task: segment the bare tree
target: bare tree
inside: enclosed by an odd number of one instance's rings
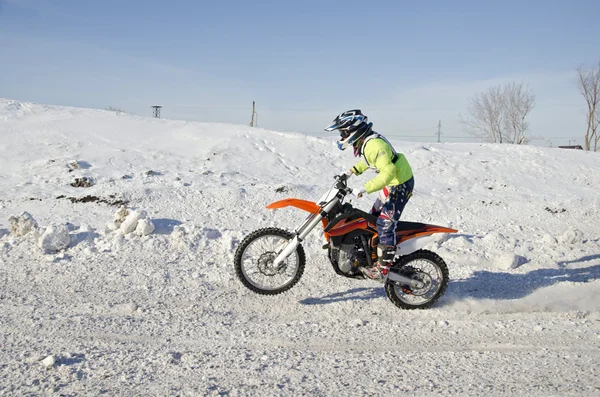
[[[528,87],[524,87],[522,83],[518,84],[514,82],[505,86],[504,93],[505,105],[504,109],[506,113],[505,128],[508,134],[510,143],[521,144],[527,144],[529,140],[526,134],[529,129],[529,123],[525,120],[527,115],[531,112],[535,104],[535,95]]]
[[[503,139],[501,126],[502,124],[501,91],[499,87],[491,87],[486,93],[476,93],[474,97],[470,99],[468,109],[470,117],[466,119],[461,118],[461,122],[465,125],[467,130],[473,135],[487,142],[497,142],[502,143]]]
[[[598,129],[600,122],[600,61],[596,66],[588,68],[582,66],[577,69],[577,83],[580,91],[586,100],[587,110],[586,119],[587,117],[587,127],[585,137],[585,150],[591,150],[596,151],[600,150],[599,144],[600,136]]]
[[[532,90],[520,83],[513,82],[504,86],[494,86],[482,93],[477,93],[470,99],[468,109],[469,117],[460,119],[468,132],[486,142],[501,143],[526,144],[529,140],[527,136],[529,125],[525,119],[535,105],[535,96]]]

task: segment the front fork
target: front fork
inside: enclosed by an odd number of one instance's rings
[[[340,200],[337,196],[324,207],[319,208],[318,212],[315,212],[309,215],[305,221],[301,225],[295,233],[294,238],[286,244],[275,259],[272,265],[279,270],[284,260],[295,251],[298,246],[306,237],[321,221],[326,214],[329,213]]]

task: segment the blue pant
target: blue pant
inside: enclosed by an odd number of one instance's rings
[[[371,213],[378,216],[376,224],[378,232],[380,246],[396,246],[396,227],[405,206],[412,195],[414,184],[414,178],[412,178],[400,185],[385,188],[380,192],[380,196],[373,207]]]

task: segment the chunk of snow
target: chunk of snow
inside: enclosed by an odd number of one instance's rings
[[[51,355],[42,360],[42,364],[48,369],[53,367],[56,362],[55,357]]]
[[[42,235],[39,239],[39,247],[46,253],[55,253],[61,250],[65,249],[70,245],[71,241],[67,225],[63,224],[53,225],[48,226]]]
[[[145,236],[150,234],[155,231],[155,227],[152,221],[148,218],[143,218],[145,219],[140,219],[137,224],[137,226],[135,230],[135,233],[141,236]]]
[[[115,212],[114,216],[113,221],[116,226],[117,230],[125,220],[130,213],[130,212],[125,206],[121,206],[119,210]]]
[[[105,224],[107,232],[117,231],[122,235],[130,234],[134,232],[138,235],[143,236],[151,234],[156,229],[152,221],[148,216],[146,211],[137,209],[130,210],[121,205],[121,208],[115,213],[113,221]]]
[[[147,213],[143,210],[132,210],[127,216],[120,226],[119,231],[123,235],[131,233],[135,231],[137,227],[138,223],[141,219],[147,218]]]
[[[107,222],[105,225],[105,227],[108,232],[116,231],[120,226],[120,224],[118,224],[113,220],[114,221]]]
[[[105,226],[107,231],[110,232],[118,230],[127,217],[130,213],[130,212],[125,206],[121,206],[115,213],[112,221],[106,223]]]
[[[368,321],[360,319],[355,319],[353,320],[352,320],[347,324],[351,327],[360,327],[365,326],[368,322]]]
[[[505,270],[515,269],[524,264],[528,262],[527,258],[513,253],[507,253],[500,255],[496,261],[498,268]]]
[[[547,247],[554,247],[558,243],[557,239],[553,236],[549,234],[545,234],[541,239],[541,244]]]
[[[17,236],[22,236],[38,228],[38,225],[34,218],[27,212],[23,212],[17,217],[13,216],[9,217],[9,221],[11,225],[11,233]]]
[[[559,239],[561,243],[570,245],[578,243],[582,241],[583,239],[583,233],[577,229],[573,229],[571,228],[566,231]]]
[[[113,311],[116,313],[129,315],[135,313],[135,311],[140,307],[134,302],[130,302],[126,303],[118,304],[113,307]]]

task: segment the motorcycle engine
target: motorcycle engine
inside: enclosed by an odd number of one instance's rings
[[[338,264],[339,268],[342,272],[347,274],[350,273],[354,266],[354,260],[355,244],[342,244],[339,251],[338,260]]]
[[[331,252],[331,260],[337,273],[348,276],[352,276],[357,273],[358,267],[367,265],[366,254],[360,243],[360,240],[347,244],[341,244],[341,246],[334,248]]]

